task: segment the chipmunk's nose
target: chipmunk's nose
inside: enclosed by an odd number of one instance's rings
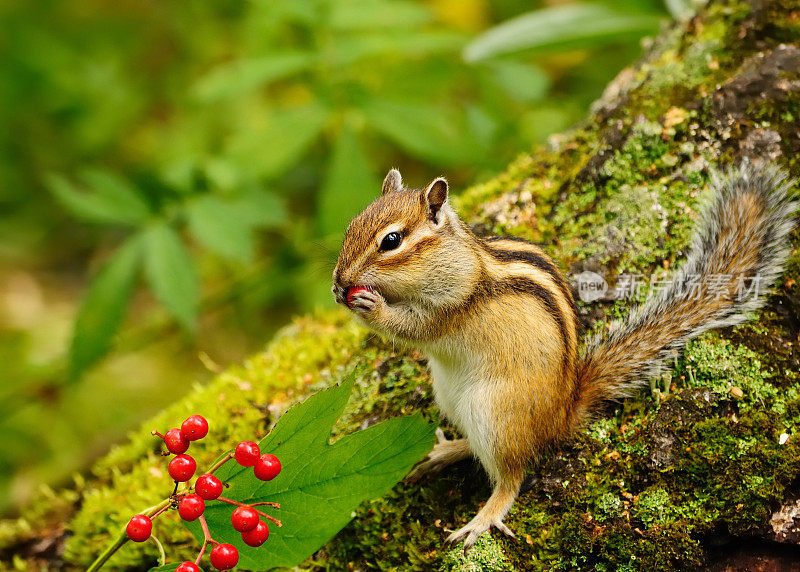
[[[347,288],[334,283],[332,287],[332,291],[334,295],[335,300],[337,303],[346,305],[346,300]]]

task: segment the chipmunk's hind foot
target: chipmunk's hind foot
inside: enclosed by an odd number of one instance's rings
[[[446,541],[446,545],[450,546],[458,543],[463,540],[464,542],[464,554],[473,546],[481,534],[493,527],[497,529],[509,537],[516,538],[515,534],[498,518],[485,518],[479,513],[471,522],[449,536]]]

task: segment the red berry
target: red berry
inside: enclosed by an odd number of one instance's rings
[[[237,549],[232,544],[223,544],[215,545],[210,554],[210,561],[215,568],[219,570],[226,570],[234,567],[238,563],[239,557]]]
[[[233,511],[231,519],[233,528],[239,532],[245,532],[255,529],[259,521],[259,516],[257,511],[250,507],[238,507]]]
[[[255,547],[261,546],[266,541],[269,536],[269,529],[267,525],[264,521],[259,520],[257,525],[254,529],[242,533],[242,539],[248,546]]]
[[[260,457],[254,466],[254,473],[257,478],[261,480],[268,481],[276,477],[281,472],[281,464],[277,457],[268,453],[260,456]]]
[[[197,494],[204,500],[212,500],[216,499],[221,495],[223,488],[222,482],[212,474],[204,474],[199,477],[196,482],[194,487]]]
[[[196,469],[196,463],[192,456],[181,454],[173,458],[170,462],[168,468],[169,475],[176,481],[183,482],[190,480],[194,474]]]
[[[175,572],[202,572],[202,569],[194,563],[190,561],[185,561],[176,568]]]
[[[152,530],[152,520],[147,516],[139,514],[132,517],[126,527],[126,533],[130,539],[136,542],[144,542],[151,536]]]
[[[207,435],[208,431],[208,423],[205,418],[199,415],[192,415],[182,423],[180,431],[184,438],[189,441],[193,441],[201,439]]]
[[[239,464],[244,467],[251,467],[257,462],[261,454],[259,447],[254,441],[243,441],[238,444],[234,453],[234,457]]]
[[[180,454],[184,453],[188,450],[190,443],[188,440],[184,438],[179,429],[173,428],[166,432],[164,439],[167,449],[174,454]]]
[[[181,499],[178,509],[179,514],[182,519],[186,521],[193,521],[203,514],[205,507],[204,500],[197,494],[188,494]]]
[[[351,287],[347,289],[346,298],[347,304],[349,307],[352,302],[355,295],[362,292],[369,292],[373,291],[369,288],[361,286],[354,286],[356,287]]]

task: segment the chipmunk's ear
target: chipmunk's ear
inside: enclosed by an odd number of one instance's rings
[[[447,181],[443,178],[439,177],[430,183],[424,191],[423,195],[425,199],[425,203],[428,217],[431,221],[437,224],[441,222],[439,215],[441,207],[445,204],[448,198],[448,186]]]
[[[396,169],[391,169],[384,179],[382,187],[382,194],[385,194],[402,190],[403,187],[402,178],[398,170]]]

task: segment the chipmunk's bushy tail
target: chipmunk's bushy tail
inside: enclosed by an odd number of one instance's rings
[[[710,329],[737,324],[745,320],[748,312],[758,309],[781,272],[789,254],[789,234],[794,227],[798,203],[792,201],[789,194],[792,184],[784,172],[774,167],[758,169],[746,165],[714,178],[712,196],[704,209],[691,243],[687,259],[668,287],[631,312],[626,320],[588,343],[579,360],[577,418],[585,419],[600,401],[627,395],[656,371],[661,361],[691,338]]]

